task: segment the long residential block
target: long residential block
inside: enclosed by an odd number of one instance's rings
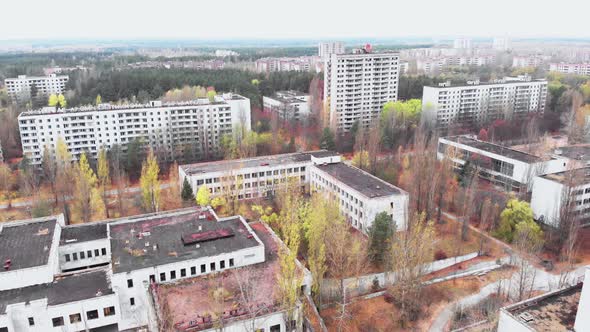
[[[8,94],[12,100],[19,102],[31,100],[31,90],[35,87],[37,90],[37,94],[41,95],[60,94],[65,92],[66,86],[70,76],[51,74],[47,76],[31,77],[24,75],[20,75],[16,78],[9,78],[5,79],[5,86]]]
[[[192,149],[195,155],[216,153],[220,146],[221,138],[225,135],[231,135],[243,129],[250,130],[250,100],[235,94],[225,94],[215,97],[214,102],[207,99],[201,99],[185,102],[163,103],[159,101],[153,101],[148,104],[135,104],[118,106],[107,104],[69,109],[59,109],[47,107],[40,110],[23,112],[18,117],[23,154],[30,158],[33,164],[40,164],[45,147],[54,152],[59,138],[63,139],[74,159],[84,152],[90,157],[96,157],[99,149],[121,145],[124,151],[130,142],[137,140],[155,149],[165,149],[171,159],[176,154],[180,155],[183,149]]]
[[[385,212],[392,217],[399,230],[405,229],[408,211],[408,193],[355,167],[344,164],[339,155],[329,151],[318,151],[284,154],[242,159],[184,165],[179,165],[179,178],[181,186],[186,177],[195,194],[203,184],[211,193],[212,197],[235,197],[240,200],[275,196],[284,186],[296,184],[303,192],[322,192],[337,200],[341,211],[351,225],[366,233],[379,212]]]
[[[510,119],[514,117],[520,117],[533,113],[544,113],[547,96],[547,80],[531,80],[527,75],[516,78],[510,78],[484,83],[473,81],[465,85],[452,86],[450,82],[442,83],[437,86],[424,86],[422,102],[424,119],[431,125],[441,129],[446,129],[453,126],[459,126],[475,128],[479,125],[498,119]]]

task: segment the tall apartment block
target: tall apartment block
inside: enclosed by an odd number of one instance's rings
[[[51,75],[39,77],[29,77],[25,75],[20,75],[16,78],[9,78],[5,79],[5,84],[8,94],[14,102],[29,101],[31,97],[30,93],[33,86],[37,87],[38,94],[46,95],[63,93],[70,76],[62,75],[51,74]]]
[[[238,126],[250,131],[250,99],[234,94],[223,94],[211,102],[207,99],[201,99],[184,102],[164,103],[155,100],[147,104],[132,104],[120,106],[105,104],[97,106],[68,109],[59,109],[47,107],[40,110],[23,112],[18,117],[23,153],[28,156],[33,164],[40,164],[45,146],[54,151],[59,138],[63,139],[74,159],[83,152],[95,158],[101,148],[110,148],[115,145],[120,145],[125,150],[127,144],[135,140],[139,140],[155,149],[165,149],[171,158],[182,149],[189,148],[196,154],[207,154],[217,152],[223,135],[233,134]]]
[[[453,48],[458,49],[471,49],[472,47],[472,42],[471,38],[455,38],[453,42]]]
[[[327,57],[331,55],[332,54],[344,54],[345,52],[345,48],[343,43],[341,42],[323,42],[318,44],[318,55],[321,57]]]
[[[379,116],[383,106],[387,102],[397,100],[399,73],[399,53],[371,53],[366,50],[360,53],[348,54],[333,54],[325,59],[324,70],[324,103],[329,104],[330,112],[330,126],[336,133],[344,133],[350,131],[354,123],[358,121],[360,125],[368,127],[374,118]]]
[[[547,80],[532,80],[527,76],[520,76],[516,78],[510,76],[500,80],[484,83],[477,81],[472,81],[465,85],[451,86],[450,82],[442,83],[437,86],[425,86],[423,90],[423,113],[426,119],[430,124],[439,128],[447,128],[452,125],[465,126],[472,126],[492,120],[520,116],[532,113],[544,113],[547,96]]]
[[[550,71],[554,72],[558,72],[568,74],[586,75],[590,76],[590,63],[565,63],[550,63]]]

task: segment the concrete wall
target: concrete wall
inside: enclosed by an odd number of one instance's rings
[[[111,253],[109,240],[105,238],[105,239],[75,243],[66,244],[59,246],[59,263],[61,271],[87,267],[92,266],[109,263],[111,260]],[[73,260],[73,255],[75,252],[77,256],[77,260]],[[102,249],[106,249],[106,255],[102,255]],[[80,252],[84,252],[84,259],[81,258]],[[66,261],[66,255],[69,255],[70,261]],[[96,255],[96,250],[98,250],[99,255]],[[90,258],[89,255],[89,250],[90,252]]]
[[[68,331],[72,332],[116,324],[119,318],[119,309],[115,294],[91,298],[90,299],[52,306],[48,306],[47,299],[43,299],[32,301],[27,304],[23,303],[8,306],[6,312],[6,326],[9,332],[29,331],[34,332],[58,331],[63,332]],[[63,317],[64,325],[55,327],[53,325],[52,319],[57,317]],[[98,318],[89,320],[87,317],[87,311],[97,310],[98,314]],[[80,314],[82,321],[73,323],[69,320],[71,314]],[[104,308],[115,307],[115,313],[110,316],[105,316]],[[29,325],[29,317],[33,318],[34,322],[33,326]],[[0,319],[0,327],[4,321]]]
[[[586,331],[590,331],[590,266],[586,266],[584,283],[581,294],[576,318],[574,327],[575,331],[579,332]]]
[[[376,279],[380,288],[394,284],[396,277],[394,272],[384,272],[382,273],[378,273],[366,275],[356,278],[349,278],[344,280],[344,285],[347,291],[347,296],[357,296],[372,293],[374,280]],[[472,259],[478,256],[476,252],[461,256],[453,257],[442,260],[435,261],[430,263],[425,266],[425,270],[429,273],[435,272],[456,264]],[[321,289],[322,303],[328,303],[334,301],[340,298],[340,280],[330,279],[325,279],[322,283]]]
[[[533,215],[536,220],[541,220],[542,218],[543,223],[556,227],[559,225],[559,218],[563,194],[564,192],[564,186],[557,182],[541,177],[535,177],[533,180],[531,199],[531,207],[533,211]]]

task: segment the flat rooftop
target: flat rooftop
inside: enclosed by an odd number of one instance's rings
[[[249,231],[238,217],[233,217],[218,221],[208,209],[192,208],[139,216],[109,224],[112,258],[113,273],[119,273],[177,262],[228,253],[247,248],[255,247],[259,245],[255,238],[251,237]],[[192,241],[186,242],[187,238],[193,237]],[[228,231],[232,235],[227,235]]]
[[[339,163],[335,163],[319,165],[314,165],[319,169],[323,171],[357,191],[370,198],[382,197],[386,196],[397,195],[404,193],[402,190],[394,186],[355,167],[354,167],[341,162]]]
[[[273,155],[250,158],[218,161],[182,165],[180,166],[188,176],[212,172],[227,171],[238,170],[236,169],[264,166],[272,167],[290,163],[298,163],[311,161],[312,156],[319,158],[334,156],[339,156],[335,152],[324,150],[315,151]]]
[[[575,182],[572,184],[584,184],[590,182],[590,166],[579,168],[576,169],[553,173],[543,175],[540,177],[559,183],[566,184],[569,180],[571,185],[570,179]],[[573,177],[569,177],[570,173]]]
[[[10,260],[10,271],[40,266],[48,264],[49,257],[55,230],[57,226],[57,220],[53,217],[48,217],[22,222],[4,223],[0,224],[0,261],[3,265],[8,260]],[[0,274],[4,271],[3,269]]]
[[[89,272],[82,272],[77,274],[60,277],[56,277],[54,282],[10,290],[0,291],[0,313],[5,313],[8,305],[20,303],[25,303],[46,298],[49,305],[57,305],[113,294],[109,277],[106,269],[102,269]]]
[[[94,112],[98,111],[102,112],[113,111],[120,111],[140,109],[152,109],[172,107],[200,106],[215,105],[226,105],[228,100],[242,100],[246,99],[245,97],[235,94],[230,95],[232,96],[222,97],[223,101],[218,101],[210,102],[209,99],[205,98],[196,99],[188,101],[170,102],[164,102],[153,105],[151,103],[143,104],[130,104],[118,105],[106,103],[96,106],[92,105],[76,107],[76,108],[55,109],[54,107],[46,107],[39,109],[26,111],[19,114],[19,117],[46,115],[78,113]]]
[[[96,222],[94,223],[88,223],[76,225],[73,225],[62,228],[60,241],[60,245],[66,245],[72,243],[77,243],[103,239],[107,239],[107,222]]]
[[[565,157],[569,159],[578,160],[590,160],[590,144],[582,144],[580,145],[576,145],[564,146],[556,148],[555,150],[559,150],[561,152],[557,155]]]
[[[226,270],[220,273],[187,279],[172,283],[160,284],[156,286],[157,291],[152,290],[161,311],[170,313],[170,327],[178,325],[178,330],[169,329],[164,331],[176,331],[190,328],[197,331],[212,328],[220,315],[226,324],[251,317],[251,313],[255,312],[258,317],[277,311],[276,275],[280,269],[277,252],[279,245],[266,226],[261,223],[252,223],[251,226],[265,246],[265,262],[245,267]],[[218,308],[212,294],[216,291],[224,294],[223,303],[218,302]],[[244,291],[243,298],[240,289]]]
[[[473,138],[466,136],[450,136],[441,138],[443,139],[468,146],[477,149],[487,152],[502,156],[527,163],[534,163],[542,161],[542,158],[531,154],[500,145],[488,142],[483,141]]]
[[[304,93],[292,90],[287,90],[289,91],[278,91],[272,95],[270,96],[264,96],[271,99],[276,100],[285,104],[296,103],[303,103],[307,102],[303,99],[309,95]]]
[[[511,315],[522,324],[535,331],[542,332],[558,332],[573,331],[576,316],[582,288],[582,283],[566,289],[553,292],[514,304],[502,309]]]
[[[425,86],[431,88],[444,89],[449,89],[461,87],[472,87],[476,88],[480,86],[501,85],[522,84],[539,83],[543,83],[543,82],[547,83],[547,80],[543,79],[539,79],[523,80],[513,79],[515,80],[501,80],[496,82],[490,81],[492,82],[480,82],[476,84],[469,84],[465,83],[461,84],[454,84],[442,86],[436,85],[427,85]]]

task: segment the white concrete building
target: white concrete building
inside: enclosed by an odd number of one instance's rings
[[[441,160],[446,157],[451,157],[456,168],[462,168],[467,161],[479,168],[479,177],[506,189],[514,191],[531,190],[535,176],[566,170],[569,160],[565,158],[551,158],[547,159],[499,145],[479,140],[473,136],[465,135],[461,136],[440,137],[438,143],[437,158]]]
[[[408,216],[408,193],[359,169],[342,163],[339,155],[328,151],[309,152],[287,154],[223,161],[192,164],[179,166],[179,180],[182,185],[186,177],[195,194],[203,184],[210,190],[212,197],[227,195],[235,196],[239,199],[250,199],[271,196],[289,183],[296,183],[302,190],[314,192],[319,191],[329,193],[338,201],[342,213],[354,228],[367,232],[377,213],[386,212],[391,215],[399,230],[404,229]]]
[[[240,216],[218,218],[212,209],[191,208],[73,226],[64,226],[62,216],[37,219],[3,224],[0,233],[0,256],[5,267],[0,273],[0,332],[38,331],[76,331],[102,328],[106,331],[141,330],[154,332],[162,330],[156,314],[159,308],[155,303],[157,294],[152,292],[158,287],[173,287],[184,284],[190,277],[192,285],[202,276],[208,276],[205,280],[217,277],[216,272],[249,267],[257,269],[277,261],[275,249],[283,243],[267,228],[257,226],[256,231]],[[268,323],[286,325],[276,311],[268,310],[263,313],[273,317]],[[299,263],[304,276],[302,288],[308,295],[311,276]],[[232,321],[241,322],[251,318],[237,315]],[[196,330],[209,330],[204,325]],[[264,285],[272,288],[273,282]],[[243,328],[234,331],[247,331]]]
[[[328,57],[332,54],[344,54],[345,52],[344,42],[322,42],[318,44],[318,56],[324,58]]]
[[[507,37],[495,37],[493,40],[492,47],[494,50],[501,51],[507,51],[511,49],[512,47],[511,39]]]
[[[531,200],[531,206],[535,219],[551,226],[558,227],[562,213],[572,213],[583,224],[589,223],[590,214],[590,166],[586,167],[551,173],[535,177],[533,181]],[[567,208],[569,211],[562,210]]]
[[[566,74],[586,75],[590,77],[590,63],[565,63],[550,63],[550,71],[554,72],[558,72]]]
[[[584,281],[572,286],[538,296],[501,308],[499,318],[497,332],[534,332],[557,331],[570,331],[581,332],[590,331],[590,317],[588,314],[590,311],[590,267],[586,267]]]
[[[372,120],[378,117],[385,103],[397,100],[399,73],[399,53],[370,53],[366,51],[358,54],[333,54],[324,61],[324,102],[330,105],[330,126],[336,133],[344,133],[349,131],[355,122],[367,127],[371,124]]]
[[[301,57],[286,57],[274,58],[268,57],[259,59],[255,61],[255,68],[257,72],[266,73],[284,71],[301,71],[319,72],[323,69],[321,57],[317,56],[303,56]]]
[[[541,66],[546,60],[546,57],[545,57],[538,55],[530,55],[528,56],[514,56],[513,59],[512,67],[515,68],[526,68],[533,67],[533,68]]]
[[[310,169],[310,187],[312,192],[321,192],[337,200],[341,213],[351,225],[364,233],[368,232],[377,214],[385,212],[391,217],[396,226],[397,230],[405,230],[408,214],[409,196],[407,192],[365,172],[355,167],[340,162],[338,163],[323,163],[313,165]]]
[[[31,90],[34,85],[37,89],[38,95],[60,94],[65,92],[66,83],[68,82],[70,76],[62,75],[51,74],[51,75],[40,77],[29,77],[25,75],[20,75],[16,78],[7,78],[4,83],[8,94],[12,99],[14,101],[19,102],[31,100]]]
[[[480,124],[497,119],[509,119],[513,117],[522,116],[532,113],[544,113],[547,96],[547,80],[532,80],[527,75],[516,78],[507,77],[502,80],[484,83],[477,81],[472,81],[465,85],[452,86],[450,82],[442,83],[437,86],[425,86],[423,90],[423,116],[426,121],[437,128],[447,128],[451,126],[457,126],[476,127]]]
[[[250,131],[250,100],[235,94],[224,94],[216,97],[213,103],[206,99],[201,99],[185,102],[163,103],[159,101],[153,101],[148,104],[134,104],[119,106],[107,104],[102,104],[96,107],[84,107],[69,109],[58,109],[47,107],[40,110],[21,113],[18,118],[23,152],[36,165],[41,163],[43,151],[46,146],[53,152],[60,137],[65,141],[72,156],[76,159],[83,152],[94,159],[101,148],[110,148],[114,145],[121,145],[124,150],[129,142],[139,140],[155,149],[165,149],[171,159],[178,148],[190,147],[196,154],[217,153],[222,136],[233,134],[238,125]]]
[[[302,121],[306,119],[310,113],[309,96],[308,94],[303,93],[291,90],[292,91],[279,91],[271,96],[263,96],[263,108],[265,112],[272,113],[276,113],[279,119],[287,121]]]
[[[456,49],[471,49],[472,47],[472,40],[471,38],[461,37],[462,38],[458,38],[454,39],[453,44],[453,48]]]

